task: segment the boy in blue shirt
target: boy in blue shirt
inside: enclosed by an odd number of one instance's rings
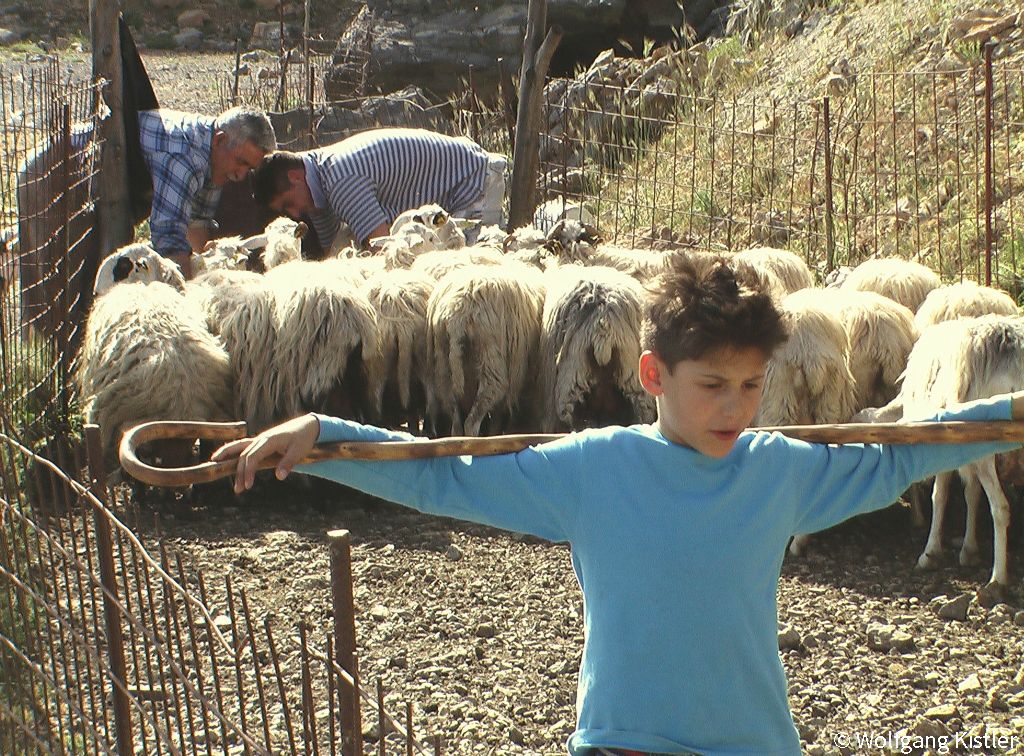
[[[416,509],[571,543],[573,566],[583,591],[585,640],[578,684],[578,724],[568,741],[569,754],[800,754],[800,741],[788,707],[786,681],[777,646],[777,586],[786,546],[792,535],[826,529],[854,515],[885,507],[913,481],[1014,446],[1006,443],[901,446],[808,444],[779,434],[745,431],[757,411],[768,358],[786,338],[779,314],[769,297],[722,259],[702,271],[681,257],[652,293],[646,306],[640,374],[644,388],[657,398],[658,418],[653,425],[593,429],[511,455],[383,462],[333,461],[295,467]],[[271,453],[283,454],[276,476],[283,479],[316,442],[410,440],[410,435],[309,414],[218,450],[214,459],[239,458],[235,490],[251,488],[259,462]],[[935,420],[1000,420],[1024,418],[1023,393],[970,403],[940,413]]]

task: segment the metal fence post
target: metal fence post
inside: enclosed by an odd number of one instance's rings
[[[984,45],[984,142],[985,156],[984,179],[985,246],[985,285],[990,286],[992,282],[993,210],[993,145],[992,141],[993,121],[993,78],[992,63],[993,43],[990,38]]]
[[[335,657],[339,666],[351,675],[355,683],[350,691],[346,685],[340,685],[339,693],[342,727],[342,752],[344,756],[356,756],[362,753],[362,729],[359,699],[353,588],[352,575],[350,533],[346,530],[334,530],[327,533],[330,544],[330,565],[334,622]]]
[[[823,100],[824,162],[825,201],[826,261],[826,272],[830,272],[835,268],[834,249],[833,185],[833,156],[831,138],[830,98],[826,96]]]
[[[110,523],[98,508],[94,508],[94,518],[101,583],[104,590],[103,601],[106,636],[112,682],[112,695],[118,751],[122,756],[130,756],[134,751],[130,703],[127,691],[127,677],[123,634],[117,602],[117,590]],[[89,423],[85,428],[85,433],[91,493],[106,505],[107,497],[101,440],[99,426]]]

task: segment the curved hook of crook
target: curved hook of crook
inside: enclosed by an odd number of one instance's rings
[[[199,439],[225,442],[245,438],[247,431],[246,422],[155,421],[137,425],[124,433],[119,448],[119,457],[122,468],[130,475],[140,481],[154,486],[182,487],[201,482],[208,482],[232,475],[237,465],[236,459],[223,462],[207,462],[187,467],[166,469],[149,465],[138,459],[137,450],[140,445],[158,439]]]

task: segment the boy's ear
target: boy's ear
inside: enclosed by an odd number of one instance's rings
[[[662,394],[664,390],[662,384],[662,363],[655,354],[651,350],[646,350],[640,355],[639,368],[639,375],[642,386],[649,394],[656,397]]]
[[[292,186],[297,186],[300,182],[305,183],[305,171],[304,167],[288,169],[287,174],[289,182]]]

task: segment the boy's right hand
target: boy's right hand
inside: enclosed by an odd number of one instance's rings
[[[238,464],[235,476],[234,491],[239,494],[252,487],[261,462],[271,455],[280,454],[281,458],[275,468],[275,476],[282,481],[298,462],[313,449],[319,436],[319,421],[313,414],[298,417],[266,430],[254,437],[230,442],[216,450],[211,457],[212,461],[218,462],[238,458]]]

